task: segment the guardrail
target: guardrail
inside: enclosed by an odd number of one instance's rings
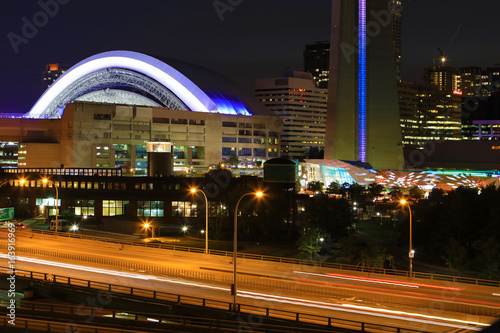
[[[93,265],[93,267],[105,267],[109,269],[123,269],[133,272],[186,279],[207,281],[227,286],[228,293],[229,286],[233,281],[233,274],[232,270],[211,269],[202,267],[198,270],[176,268],[159,265],[147,264],[130,260],[124,260],[61,252],[32,248],[16,247],[16,254],[30,254],[38,256],[42,256]],[[368,302],[379,303],[388,301],[380,293],[367,291],[354,290],[312,281],[305,280],[290,276],[257,275],[240,272],[237,277],[238,285],[249,288],[262,288],[304,293],[339,299],[347,299],[355,297],[361,297]],[[470,303],[449,301],[441,304],[441,310],[473,315],[498,316],[499,312],[498,307]],[[395,294],[389,303],[393,306],[400,308],[407,307],[414,308],[415,304]],[[0,244],[0,249],[6,249],[8,245]],[[209,273],[202,270],[210,270]]]
[[[305,266],[313,266],[317,267],[376,274],[405,277],[409,277],[409,271],[379,268],[326,262],[291,258],[269,256],[237,252],[238,258],[271,262],[291,264]],[[158,243],[138,242],[132,241],[70,233],[64,233],[59,232],[60,237],[99,241],[109,243],[164,249],[169,250],[203,254],[205,249]],[[413,271],[413,278],[469,284],[481,286],[500,287],[500,281],[493,280],[472,278],[449,275],[420,272]],[[233,252],[216,250],[209,250],[210,255],[229,257],[233,257]],[[35,234],[50,235],[54,235],[54,231],[32,229],[31,233]]]
[[[183,315],[174,315],[154,313],[149,313],[126,310],[105,309],[101,307],[95,307],[67,304],[61,305],[50,303],[42,303],[23,300],[20,307],[16,307],[16,312],[24,317],[29,317],[25,312],[30,311],[34,314],[33,317],[40,317],[47,318],[54,317],[60,319],[61,315],[66,315],[78,317],[87,321],[87,325],[90,318],[98,317],[100,322],[99,324],[108,321],[115,323],[119,321],[134,321],[134,328],[142,327],[141,322],[151,327],[152,323],[158,323],[163,325],[153,324],[157,327],[160,326],[166,329],[170,327],[176,329],[168,332],[179,332],[179,326],[196,326],[196,331],[200,331],[200,328],[226,330],[236,331],[241,321],[214,318],[194,317]],[[289,333],[293,332],[314,333],[331,332],[331,329],[322,329],[318,327],[311,328],[305,327],[274,325],[272,324],[260,323],[257,331],[262,331],[268,333]],[[123,325],[128,325],[124,322]]]
[[[71,286],[71,290],[81,289],[82,290],[96,290],[131,297],[145,298],[166,303],[174,303],[178,305],[183,305],[198,306],[227,311],[234,311],[232,302],[228,302],[193,296],[188,296],[132,287],[128,287],[101,282],[39,272],[20,270],[16,270],[16,276],[20,276],[34,280],[40,280],[52,284],[58,284],[64,286]],[[235,312],[238,314],[258,315],[268,318],[275,318],[330,327],[339,327],[358,330],[364,333],[367,329],[374,330],[382,330],[386,332],[425,332],[422,331],[386,325],[363,322],[325,316],[316,315],[311,313],[302,313],[265,307],[243,304],[237,304],[237,308]],[[0,275],[11,275],[4,273],[0,273]]]

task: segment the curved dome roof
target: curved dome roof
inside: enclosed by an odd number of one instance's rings
[[[164,61],[144,54],[130,51],[109,51],[92,56],[78,63],[61,76],[39,99],[25,117],[34,118],[60,118],[66,104],[78,99],[93,96],[103,96],[105,91],[124,91],[114,96],[128,96],[119,103],[128,104],[129,100],[137,97],[141,101],[150,100],[152,105],[161,105],[172,109],[229,114],[254,115],[275,115],[255,99],[244,92],[228,79],[217,73],[203,67],[172,59]]]

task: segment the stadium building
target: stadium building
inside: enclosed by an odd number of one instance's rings
[[[71,68],[49,87],[27,114],[16,117],[3,117],[0,124],[0,143],[9,153],[0,156],[0,163],[14,167],[65,167],[72,168],[119,167],[134,174],[145,174],[147,167],[146,143],[152,141],[173,142],[174,167],[177,171],[203,169],[228,159],[232,155],[236,155],[243,166],[250,168],[260,165],[265,160],[279,156],[280,134],[283,129],[282,120],[253,98],[247,95],[225,78],[205,68],[175,60],[162,61],[147,55],[128,51],[112,51],[95,55],[82,61]]]

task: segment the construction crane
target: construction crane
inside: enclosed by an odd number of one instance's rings
[[[445,67],[444,66],[445,61],[446,63],[446,57],[445,55],[439,47],[438,49],[440,56],[441,66]]]
[[[438,59],[440,63],[441,66],[445,66],[444,65],[447,60],[447,59],[446,55],[456,39],[461,29],[462,25],[461,23],[459,26],[452,37],[450,41],[446,47],[444,52],[440,49],[442,48],[438,48],[439,56],[438,58],[433,58],[433,66],[436,66],[436,59]]]

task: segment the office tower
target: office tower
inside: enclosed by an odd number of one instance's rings
[[[317,42],[314,44],[306,45],[305,50],[303,54],[304,58],[304,71],[312,74],[319,88],[327,89],[328,87],[329,68],[330,46],[330,42]]]
[[[432,85],[422,84],[400,83],[398,86],[399,94],[400,118],[403,144],[405,148],[423,148],[426,143],[433,140],[460,140],[461,136],[461,97],[448,92],[441,91],[438,87]]]
[[[460,84],[459,89],[462,93],[462,96],[475,96],[480,89],[482,84],[482,72],[481,68],[477,67],[462,67],[464,68],[459,68],[458,73],[460,77]]]
[[[288,71],[283,77],[277,78],[257,79],[255,84],[256,96],[259,100],[277,115],[283,119],[284,129],[281,135],[281,155],[296,158],[305,158],[311,150],[316,151],[324,150],[327,105],[327,89],[322,89],[317,86],[313,76],[309,73],[294,71]]]
[[[42,84],[42,92],[44,92],[47,88],[51,86],[53,82],[54,82],[67,71],[68,67],[66,64],[57,63],[53,63],[51,64],[47,64],[43,73]]]
[[[457,82],[457,72],[455,68],[443,66],[429,66],[424,68],[424,82],[431,85],[438,87],[439,90],[444,91],[451,91],[459,89]]]
[[[370,1],[332,0],[332,24],[328,111],[325,150],[325,158],[369,162],[374,168],[383,169],[403,168],[403,156],[399,118],[396,72],[394,61],[394,45],[392,27],[392,18],[395,11],[386,0],[376,0]]]
[[[488,80],[489,84],[495,87],[496,91],[498,91],[500,87],[500,68],[498,65],[494,67],[488,67],[486,71],[488,76]]]

